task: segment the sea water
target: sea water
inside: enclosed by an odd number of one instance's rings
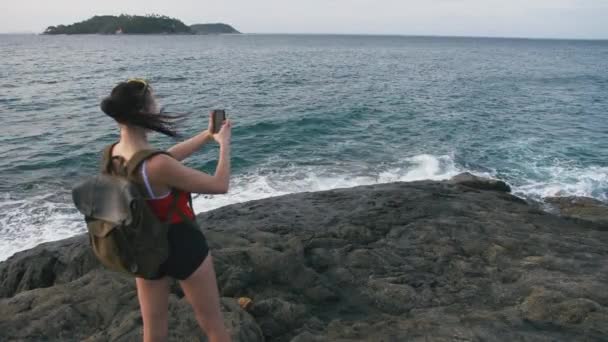
[[[209,36],[66,36],[0,35],[0,260],[42,242],[64,238],[85,231],[83,220],[71,203],[70,189],[78,180],[98,172],[101,149],[119,138],[116,124],[99,110],[99,104],[117,82],[133,77],[148,78],[166,112],[187,113],[179,128],[184,138],[206,129],[209,109],[225,108],[233,122],[233,177],[228,195],[196,197],[195,209],[200,212],[234,203],[285,194],[388,182],[446,178],[467,171],[508,181],[516,195],[541,200],[546,196],[580,195],[608,201],[608,41],[582,41],[380,36],[243,35]],[[211,143],[186,161],[187,165],[213,173],[217,157],[217,147]],[[150,140],[165,149],[176,141],[154,134]]]

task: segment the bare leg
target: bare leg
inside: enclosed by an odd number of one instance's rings
[[[199,325],[207,335],[210,342],[221,342],[230,341],[230,337],[224,325],[223,318],[220,307],[219,293],[211,255],[209,255],[197,270],[187,279],[180,282],[182,288],[186,297],[192,306],[194,310]]]
[[[168,278],[166,277],[159,280],[146,280],[142,278],[136,278],[137,291],[143,322],[143,338],[144,342],[149,342],[166,341],[168,336],[168,306],[169,284]]]

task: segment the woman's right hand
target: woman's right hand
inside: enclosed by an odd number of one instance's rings
[[[226,145],[230,144],[231,136],[231,130],[232,124],[230,120],[225,120],[220,129],[219,132],[214,134],[213,137],[216,142],[221,145]]]

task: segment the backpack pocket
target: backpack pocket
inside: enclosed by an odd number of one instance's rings
[[[113,223],[101,220],[89,220],[87,223],[91,245],[94,253],[103,265],[113,270],[132,274],[137,271],[137,266],[133,257],[129,253],[129,246],[123,231]]]
[[[104,221],[100,220],[96,220],[86,220],[88,230],[90,234],[96,237],[103,238],[108,236],[116,226],[116,225],[109,222]]]

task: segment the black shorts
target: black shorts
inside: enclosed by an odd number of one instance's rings
[[[165,276],[169,276],[180,280],[184,280],[194,273],[203,262],[209,253],[209,250],[206,239],[198,226],[195,226],[191,223],[183,222],[181,223],[171,224],[168,231],[169,249],[169,255],[167,260],[160,266],[159,276],[154,279],[159,279]]]

